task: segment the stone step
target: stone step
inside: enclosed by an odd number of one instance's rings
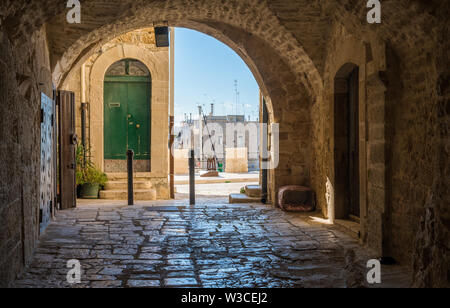
[[[260,185],[248,185],[246,186],[245,187],[245,192],[248,197],[255,198],[261,198],[262,190],[262,189]]]
[[[100,191],[100,199],[115,200],[128,200],[128,194],[127,190],[103,190],[105,191]],[[140,201],[152,201],[157,200],[157,194],[156,190],[152,189],[147,189],[143,190],[135,190],[134,193],[134,199]]]
[[[105,186],[105,190],[127,190],[128,186],[128,182],[126,181],[108,181]],[[152,184],[151,182],[143,181],[134,181],[133,186],[135,190],[143,190],[152,189]]]
[[[128,177],[128,174],[126,173],[106,173],[106,175],[109,181],[127,181]],[[150,173],[135,173],[134,175],[134,179],[138,181],[148,181],[152,179],[152,178],[150,175]]]
[[[258,198],[253,198],[248,196],[244,194],[230,194],[229,198],[229,202],[230,204],[249,203],[260,203],[262,199]]]

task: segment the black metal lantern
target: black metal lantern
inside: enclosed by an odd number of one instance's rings
[[[158,47],[168,47],[170,46],[169,37],[169,31],[168,27],[155,27],[155,31],[156,45]]]

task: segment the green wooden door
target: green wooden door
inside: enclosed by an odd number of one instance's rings
[[[105,159],[120,160],[126,159],[126,152],[130,149],[134,150],[136,160],[149,160],[150,156],[151,116],[150,112],[151,88],[150,78],[139,76],[108,76],[105,78],[104,93],[104,145]]]

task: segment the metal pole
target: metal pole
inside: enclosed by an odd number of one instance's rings
[[[175,139],[173,134],[174,126],[174,116],[170,116],[170,138],[169,142],[170,160],[170,197],[171,199],[175,199],[175,179],[174,173],[175,175],[174,152],[173,154],[174,148],[174,139]]]
[[[190,191],[190,205],[195,205],[195,160],[195,151],[193,150],[191,150],[191,154],[189,160],[189,167],[190,175],[189,179]]]
[[[262,203],[266,204],[268,200],[268,170],[266,169],[261,170],[262,176],[262,180],[261,178],[262,184]],[[263,160],[262,158],[263,163],[268,161],[267,156],[268,158],[268,142],[267,135],[268,134],[263,131],[261,134],[262,141],[261,144],[261,149]],[[268,122],[268,112],[265,100],[261,94],[262,114],[262,120],[263,126],[263,130],[267,129]]]
[[[127,151],[128,179],[128,205],[130,206],[134,205],[134,195],[133,176],[133,160],[134,154],[133,150],[129,150]]]

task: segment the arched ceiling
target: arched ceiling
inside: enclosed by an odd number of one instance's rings
[[[352,34],[363,40],[368,39],[370,33],[375,33],[398,49],[400,55],[409,48],[433,48],[433,44],[445,31],[442,26],[442,21],[449,17],[449,1],[431,0],[382,0],[382,25],[369,25],[366,21],[367,8],[366,1],[354,0],[229,0],[86,0],[82,1],[82,23],[78,25],[68,24],[65,17],[67,0],[4,0],[0,5],[0,20],[11,38],[17,45],[30,32],[47,23],[48,37],[53,68],[61,77],[93,49],[113,37],[138,28],[164,24],[174,26],[195,22],[198,30],[202,31],[201,27],[210,28],[220,24],[229,26],[257,37],[281,59],[305,86],[312,96],[318,95],[323,88],[322,77],[329,33],[334,22],[339,22],[345,25]],[[232,48],[242,55],[248,52],[237,43]],[[220,34],[225,36],[223,29],[215,29]]]
[[[65,19],[65,14],[61,14],[50,21],[47,28],[54,72],[61,76],[84,56],[89,54],[90,50],[99,46],[113,37],[138,28],[154,25],[168,25],[173,26],[188,25],[193,22],[198,26],[193,29],[205,32],[202,28],[214,28],[222,34],[217,38],[223,41],[228,40],[222,28],[232,27],[237,31],[250,34],[262,40],[276,55],[284,60],[313,96],[320,93],[322,84],[319,70],[323,65],[319,60],[323,59],[320,53],[316,53],[318,43],[310,42],[311,52],[315,57],[311,58],[301,44],[281,25],[277,16],[273,14],[266,1],[250,0],[228,1],[194,0],[144,1],[102,1],[94,0],[82,5],[82,23],[78,25],[68,24]],[[244,46],[230,46],[239,53],[246,53]],[[321,16],[318,12],[319,7],[309,9],[308,14]],[[312,35],[311,40],[327,35]],[[318,25],[317,30],[327,28]],[[61,80],[55,80],[56,84]]]

